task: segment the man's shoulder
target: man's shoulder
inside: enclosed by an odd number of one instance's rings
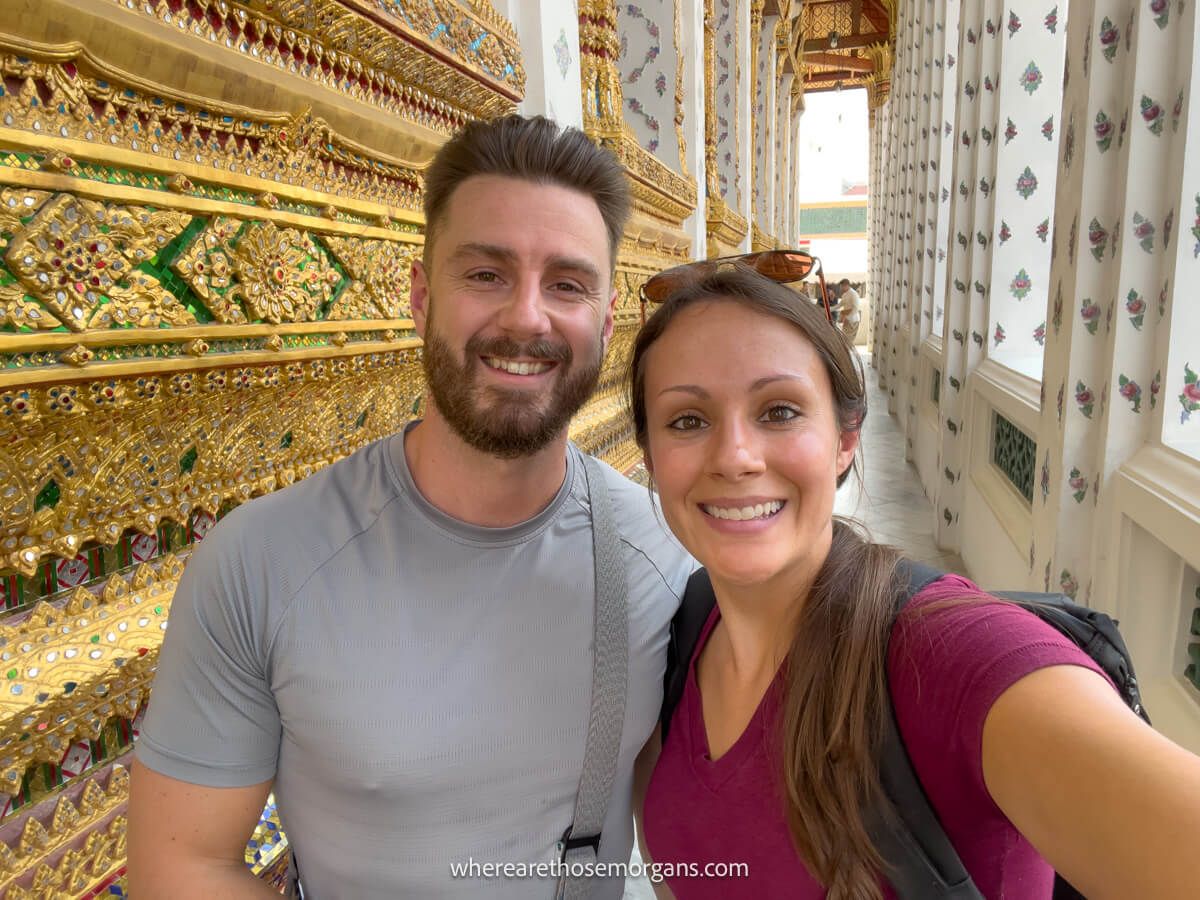
[[[371,444],[293,484],[244,503],[227,514],[204,540],[204,555],[236,556],[243,567],[265,567],[275,571],[312,571],[368,527],[399,493],[385,467],[386,439]]]
[[[631,551],[645,557],[658,572],[670,590],[679,597],[688,576],[695,567],[695,562],[670,531],[648,488],[631,480],[602,460],[596,459],[605,476],[611,499],[618,532],[622,540]]]

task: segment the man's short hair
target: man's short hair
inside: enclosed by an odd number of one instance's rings
[[[579,191],[591,197],[598,207],[608,233],[611,263],[615,267],[618,248],[630,210],[630,192],[623,167],[611,153],[595,144],[586,134],[574,127],[563,128],[544,116],[525,117],[514,114],[494,120],[469,122],[440,148],[427,169],[424,181],[424,209],[426,221],[426,238],[423,259],[427,267],[430,263],[431,249],[452,193],[464,180],[477,175],[496,175],[523,179],[534,183],[560,186]]]
[[[844,287],[848,288],[852,284],[848,278],[842,278],[838,283],[840,287]]]

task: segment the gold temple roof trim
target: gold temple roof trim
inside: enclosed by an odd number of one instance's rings
[[[161,560],[158,571],[143,563],[128,582],[114,574],[99,594],[79,587],[61,608],[41,601],[17,624],[0,627],[0,793],[16,795],[28,767],[41,763],[56,763],[72,742],[81,737],[96,739],[107,720],[116,715],[131,719],[149,693],[176,583],[183,567],[179,559],[171,554]]]
[[[0,890],[7,900],[38,900],[79,897],[110,876],[124,862],[127,821],[123,811],[128,799],[128,770],[120,764],[112,764],[75,786],[67,787],[52,804],[40,805],[24,821],[18,833],[15,822],[0,826]]]

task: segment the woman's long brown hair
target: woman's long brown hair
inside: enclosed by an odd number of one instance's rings
[[[893,615],[897,551],[866,541],[850,523],[835,516],[830,550],[802,606],[784,671],[785,691],[781,721],[783,783],[790,831],[800,855],[834,900],[880,900],[882,860],[871,840],[865,818],[869,812],[889,810],[879,782],[878,768],[883,717],[887,702],[886,655]],[[829,374],[838,424],[843,432],[860,430],[866,411],[865,380],[860,362],[840,332],[827,323],[820,310],[791,291],[742,266],[713,273],[679,289],[660,306],[638,335],[629,362],[630,401],[637,443],[646,452],[645,354],[682,310],[701,302],[735,302],[796,329],[815,347]],[[836,480],[840,486],[849,474],[849,468]]]

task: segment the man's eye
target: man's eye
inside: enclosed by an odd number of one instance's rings
[[[582,291],[582,289],[579,285],[569,282],[559,282],[552,285],[552,289],[558,292],[571,293],[577,293]]]
[[[487,271],[471,273],[468,277],[469,279],[485,283],[494,283],[498,280],[498,276],[495,272]]]
[[[668,423],[668,427],[672,429],[684,431],[693,430],[703,427],[704,423],[702,419],[695,415],[687,414],[675,418]]]
[[[773,405],[764,414],[763,418],[768,422],[781,423],[788,422],[800,416],[799,411],[789,406],[783,405]]]

